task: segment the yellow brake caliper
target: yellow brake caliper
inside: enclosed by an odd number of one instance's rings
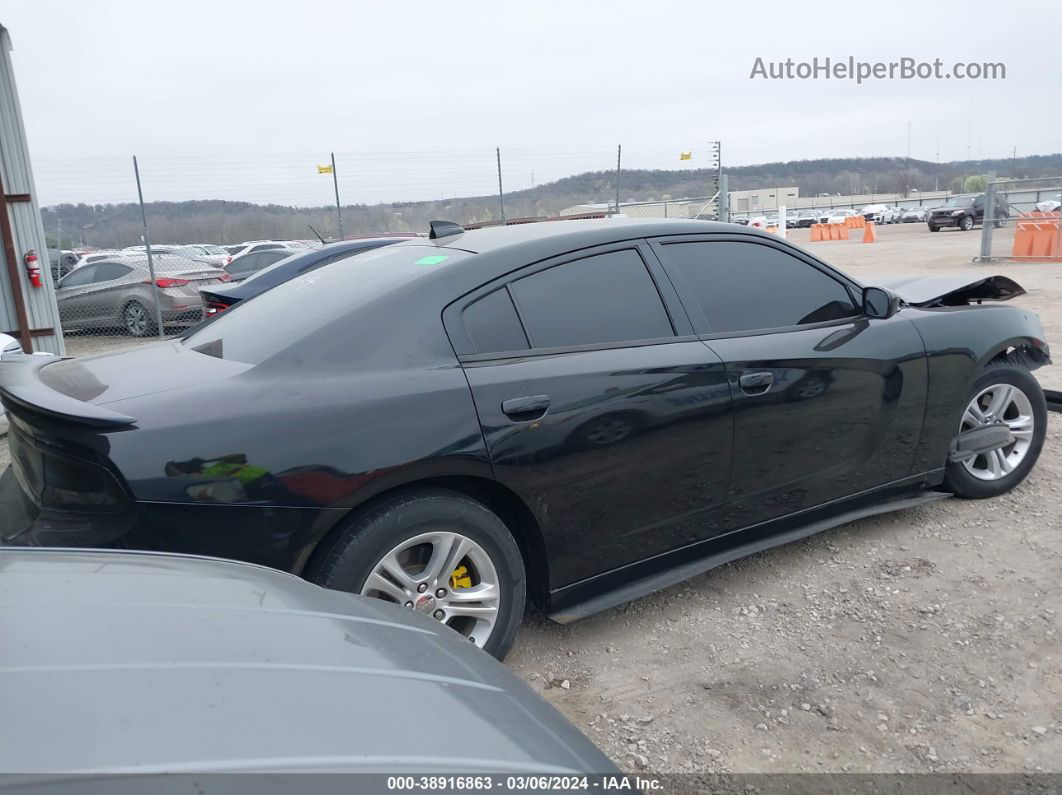
[[[468,573],[467,569],[464,565],[460,565],[451,574],[450,579],[451,589],[456,590],[460,588],[472,588],[472,580]]]

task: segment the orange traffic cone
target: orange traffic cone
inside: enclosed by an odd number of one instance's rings
[[[875,226],[873,222],[869,222],[866,224],[862,242],[867,243],[877,242],[877,239],[875,231]]]

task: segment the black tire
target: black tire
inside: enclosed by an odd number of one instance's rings
[[[991,362],[976,380],[964,400],[963,409],[983,390],[994,384],[1009,384],[1021,390],[1030,401],[1034,423],[1033,436],[1029,448],[1021,462],[1008,474],[997,480],[986,481],[972,475],[962,463],[950,462],[946,465],[944,487],[960,498],[981,499],[997,496],[1011,490],[1024,480],[1035,464],[1043,447],[1047,423],[1047,410],[1045,397],[1042,388],[1028,369],[1019,363],[1010,359],[1002,359]]]
[[[940,229],[940,227],[933,224],[928,224],[928,228],[930,232],[938,232]]]
[[[122,310],[122,328],[131,336],[140,338],[152,335],[157,333],[157,326],[148,309],[138,301],[130,301]]]
[[[998,220],[994,222],[994,227],[998,229],[1000,228],[1004,228],[1006,224],[1006,220]]]
[[[959,223],[959,229],[962,231],[971,231],[974,226],[974,218],[969,215],[964,215],[961,219]]]
[[[309,580],[321,586],[359,594],[367,579],[380,560],[404,541],[431,530],[446,529],[471,539],[486,552],[498,575],[501,595],[496,623],[482,648],[499,660],[503,659],[511,648],[524,612],[526,584],[525,567],[518,545],[502,520],[482,504],[459,493],[441,489],[411,489],[388,498],[356,516],[333,537],[324,539],[303,574]]]

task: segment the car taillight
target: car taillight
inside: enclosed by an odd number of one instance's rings
[[[231,274],[224,272],[218,276],[219,280],[224,282],[228,282],[232,280]]]
[[[215,301],[211,301],[207,303],[206,309],[206,313],[208,316],[216,314],[227,309],[229,305]]]
[[[41,505],[61,510],[96,511],[115,511],[126,503],[127,499],[120,485],[108,470],[90,461],[34,445],[24,435],[17,424],[13,423],[10,439],[14,474],[22,489]]]
[[[160,288],[167,288],[171,287],[184,286],[190,284],[189,280],[176,278],[159,277],[155,279],[155,284]],[[150,285],[150,281],[145,281],[144,284]]]
[[[227,265],[231,263],[233,259],[231,255],[227,257],[225,261],[225,265]]]

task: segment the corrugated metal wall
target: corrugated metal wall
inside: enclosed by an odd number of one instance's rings
[[[6,194],[30,193],[31,202],[9,202],[8,207],[15,243],[16,254],[20,258],[26,250],[35,249],[40,259],[43,287],[38,289],[30,287],[21,258],[17,264],[19,274],[24,277],[16,288],[24,294],[31,329],[53,328],[56,334],[33,336],[34,350],[63,355],[64,348],[47,254],[47,248],[33,181],[25,132],[16,89],[11,54],[11,42],[6,29],[0,24],[0,176]],[[15,331],[18,325],[3,247],[0,249],[0,331]]]

